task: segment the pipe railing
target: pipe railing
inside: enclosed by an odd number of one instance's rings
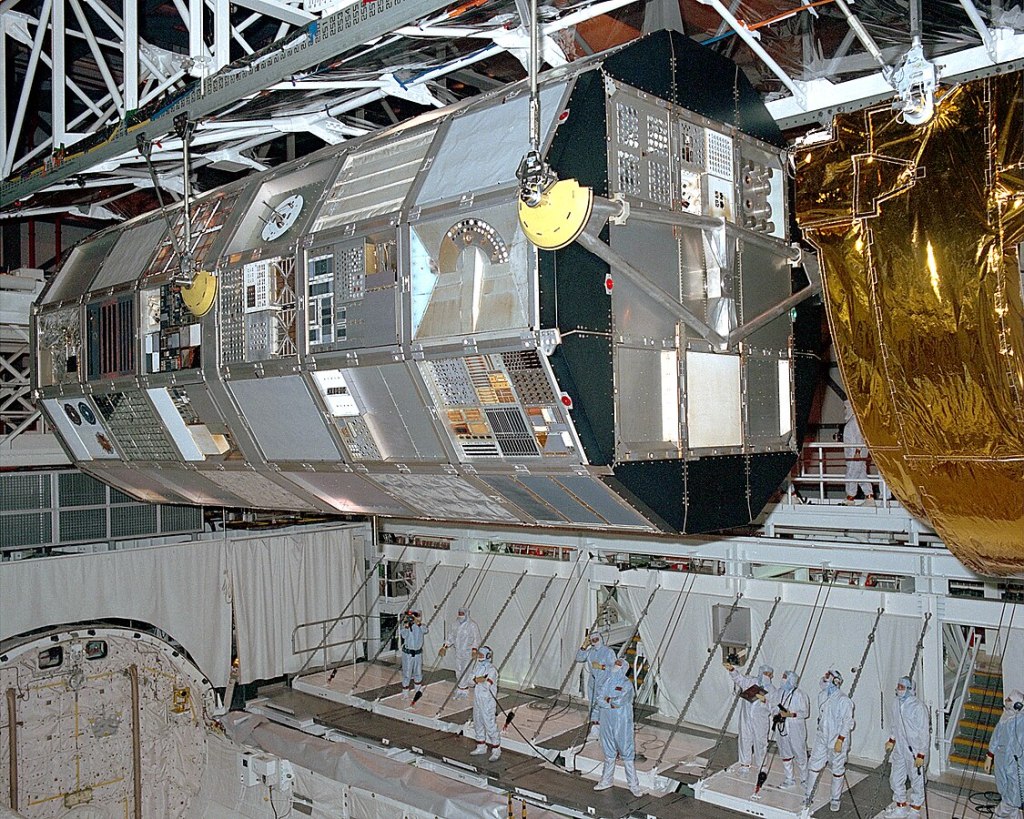
[[[358,643],[365,638],[367,617],[361,614],[350,614],[345,616],[305,622],[297,624],[292,630],[291,641],[293,655],[314,654],[319,650],[323,650],[323,667],[325,674],[329,668],[329,649],[344,645],[350,645]],[[356,619],[359,623],[351,638],[328,642],[328,637],[331,631],[339,622],[350,619]],[[317,627],[319,625],[321,634],[319,642],[312,646],[300,648],[297,645],[297,636],[300,630]],[[354,664],[358,652],[353,652],[352,659]]]

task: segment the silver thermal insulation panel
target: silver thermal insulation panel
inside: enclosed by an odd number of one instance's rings
[[[760,471],[756,457],[793,451],[789,314],[765,325],[740,346],[716,349],[680,320],[673,302],[726,332],[790,293],[781,150],[766,114],[745,84],[722,105],[708,98],[690,108],[678,94],[690,42],[663,32],[621,49],[567,65],[541,79],[542,145],[555,171],[629,203],[633,211],[721,216],[722,234],[634,219],[612,225],[602,238],[650,281],[619,275],[580,247],[540,254],[527,240],[517,219],[517,166],[529,147],[527,87],[522,82],[206,193],[193,202],[190,236],[197,263],[217,276],[215,307],[200,318],[189,313],[173,280],[178,264],[162,214],[151,214],[92,236],[75,249],[34,308],[35,388],[70,456],[86,470],[136,496],[172,502],[585,528],[695,531],[690,507],[703,501],[684,473],[690,466],[721,461],[730,479],[719,483],[745,507],[713,522],[749,520],[751,468],[761,484],[778,482],[774,471]],[[179,241],[184,239],[184,211],[175,205],[168,214]],[[669,307],[650,296],[652,286],[669,295]],[[735,72],[724,63],[710,67],[732,78]]]

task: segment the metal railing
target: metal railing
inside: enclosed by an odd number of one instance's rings
[[[966,649],[961,656],[951,694],[944,705],[944,711],[946,723],[941,754],[943,760],[948,758],[968,696],[970,684],[976,664],[981,641],[972,626],[968,633]]]
[[[367,616],[362,614],[350,614],[344,616],[306,622],[296,625],[293,629],[291,637],[293,655],[314,654],[318,651],[323,650],[323,667],[325,674],[329,668],[329,649],[344,645],[353,645],[361,642],[365,639]],[[328,642],[328,636],[335,626],[342,621],[352,619],[359,621],[358,625],[351,638]],[[320,641],[310,647],[298,648],[297,643],[297,636],[300,630],[306,629],[320,627]],[[351,662],[355,663],[358,652],[352,652]],[[339,664],[345,661],[348,651]]]
[[[836,441],[811,441],[804,444],[794,471],[791,475],[789,498],[792,503],[798,500],[823,503],[846,498],[845,485],[849,479],[845,476],[847,460],[845,456],[844,443]],[[876,502],[887,505],[892,499],[892,494],[881,475],[872,471],[872,466],[869,459],[867,476],[855,479],[871,485]]]

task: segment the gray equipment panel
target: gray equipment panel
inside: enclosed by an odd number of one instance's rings
[[[436,125],[428,129],[388,139],[372,140],[349,153],[337,178],[326,198],[313,229],[314,233],[399,210],[404,202],[434,136]]]
[[[510,476],[494,475],[481,475],[479,478],[495,489],[495,491],[519,508],[530,518],[548,523],[563,524],[567,519],[545,504],[535,495],[519,482]]]
[[[369,368],[356,368],[345,371],[349,389],[364,414],[362,419],[370,431],[383,460],[397,461],[412,460],[445,461],[447,457],[411,373],[405,363]]]
[[[599,524],[603,522],[596,514],[567,493],[565,489],[549,477],[541,476],[523,476],[519,479],[526,487],[539,496],[547,503],[556,509],[573,523],[588,524]]]
[[[680,258],[680,244],[673,234],[673,227],[633,221],[624,226],[612,226],[610,233],[612,249],[646,276],[652,284],[674,299],[679,300],[681,275],[678,267],[665,262]],[[626,277],[613,273],[614,288],[611,296],[615,336],[625,342],[638,342],[645,339],[675,344],[678,320]],[[700,231],[696,229],[680,229],[677,233],[689,240],[688,246],[700,247]],[[697,289],[701,302],[698,314],[703,316],[703,263],[699,256],[700,281]]]
[[[504,507],[485,495],[463,478],[456,476],[428,475],[374,475],[370,477],[385,489],[417,510],[422,517],[461,520],[496,521],[514,521],[518,520]]]
[[[41,386],[47,386],[51,384],[74,383],[78,381],[84,363],[82,339],[81,312],[79,305],[72,305],[62,308],[52,309],[39,315],[37,321],[38,345],[37,377]]]
[[[778,252],[751,242],[742,242],[740,262],[744,270],[757,271],[757,275],[744,275],[742,286],[742,320],[749,321],[765,310],[787,298],[791,292],[790,266],[786,257]],[[781,351],[787,350],[791,324],[790,313],[786,312],[750,335],[746,340],[747,345],[754,348]]]
[[[229,381],[228,386],[266,457],[272,461],[341,461],[341,456],[324,422],[323,415],[300,376],[283,376],[275,378]]]
[[[110,431],[126,460],[177,460],[178,454],[162,433],[163,425],[159,423],[150,403],[139,389],[126,391],[95,395],[94,400]]]
[[[87,288],[84,283],[93,279],[93,272],[99,267],[119,236],[115,231],[90,237],[73,248],[68,258],[43,294],[42,303],[49,304],[80,295]]]
[[[204,472],[210,480],[242,499],[247,506],[266,509],[284,509],[315,510],[315,507],[279,486],[268,478],[253,472],[231,471]]]
[[[528,328],[531,304],[529,279],[532,274],[532,255],[518,222],[514,194],[510,194],[508,202],[499,206],[473,211],[468,215],[447,214],[442,218],[413,225],[410,245],[413,333],[415,340],[443,339],[476,333]]]
[[[580,475],[570,475],[566,476],[557,476],[556,480],[570,491],[575,496],[594,510],[611,525],[650,528],[650,524],[634,510],[623,504],[611,490],[597,478]]]
[[[117,285],[137,279],[140,273],[147,267],[156,246],[167,236],[167,224],[161,216],[129,228],[122,234],[108,254],[90,288],[96,290]]]
[[[304,488],[312,494],[320,498],[330,507],[345,512],[394,516],[409,516],[415,514],[415,509],[403,504],[388,494],[381,491],[380,487],[355,474],[325,473],[282,473],[282,476]]]
[[[678,457],[681,395],[678,358],[675,349],[637,348],[618,345],[616,349],[616,417],[619,440],[618,445],[620,458],[632,460],[656,457]]]
[[[445,134],[417,199],[419,206],[461,195],[466,191],[479,191],[515,183],[515,172],[522,157],[530,147],[528,127],[528,97],[523,94],[497,106],[473,110],[456,117]],[[568,84],[564,82],[542,88],[540,93],[541,115],[541,143],[545,141],[561,108]]]
[[[789,441],[790,433],[790,394],[780,395],[780,391],[788,386],[789,378],[780,378],[780,365],[788,370],[790,361],[774,357],[758,357],[748,356],[745,362],[746,370],[746,403],[748,444],[752,446],[771,444],[781,445]]]

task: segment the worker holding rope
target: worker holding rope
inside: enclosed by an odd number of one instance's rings
[[[474,729],[477,745],[470,754],[475,756],[485,754],[490,749],[489,761],[494,762],[500,758],[501,754],[500,740],[496,717],[498,685],[498,674],[493,662],[493,653],[490,647],[482,646],[477,651],[477,661],[473,670],[474,696],[473,711]]]
[[[417,611],[406,611],[402,619],[402,625],[399,631],[402,642],[402,656],[401,660],[403,696],[407,699],[413,698],[413,687],[416,693],[422,692],[422,657],[424,641],[424,637],[429,631],[429,626],[422,623],[422,614]]]
[[[794,771],[798,776],[802,785],[806,788],[807,770],[806,722],[810,712],[809,698],[799,687],[799,676],[794,670],[788,670],[783,673],[781,683],[777,691],[777,697],[772,701],[776,703],[773,715],[773,727],[777,746],[782,758],[785,778],[781,784],[782,789],[794,787],[797,781],[794,777]]]
[[[766,756],[771,725],[771,715],[777,695],[773,681],[774,671],[771,666],[761,664],[757,678],[739,672],[731,662],[723,663],[742,700],[740,707],[738,739],[738,757],[741,774],[749,773],[752,759],[754,765],[760,770]]]
[[[588,683],[589,710],[588,719],[591,723],[588,739],[599,735],[600,714],[596,706],[596,697],[607,672],[615,661],[616,656],[612,649],[605,645],[601,636],[598,632],[591,632],[584,640],[576,656],[576,662],[586,662],[589,670]]]
[[[887,819],[920,818],[925,795],[925,780],[930,734],[928,707],[916,696],[916,685],[909,676],[899,678],[890,713],[891,732],[884,749],[891,754],[890,784],[893,795],[893,802],[884,814]],[[908,778],[910,784],[908,801]]]
[[[850,744],[850,735],[854,727],[854,707],[852,701],[841,689],[843,677],[836,668],[825,672],[821,680],[818,698],[817,725],[816,736],[808,764],[809,769],[805,789],[805,804],[810,806],[820,772],[827,766],[831,769],[830,810],[837,813],[840,809],[845,770]]]
[[[600,718],[600,736],[604,759],[602,777],[593,790],[600,791],[613,787],[616,758],[622,759],[627,784],[633,796],[640,797],[641,791],[635,767],[635,752],[633,702],[635,693],[633,683],[627,676],[627,663],[625,659],[617,658],[604,677],[596,697],[596,702]]]
[[[993,814],[994,819],[1012,819],[1024,811],[1024,694],[1017,689],[1004,699],[1005,710],[992,735],[985,763],[985,770],[988,774],[995,767],[996,786],[1001,798]]]

